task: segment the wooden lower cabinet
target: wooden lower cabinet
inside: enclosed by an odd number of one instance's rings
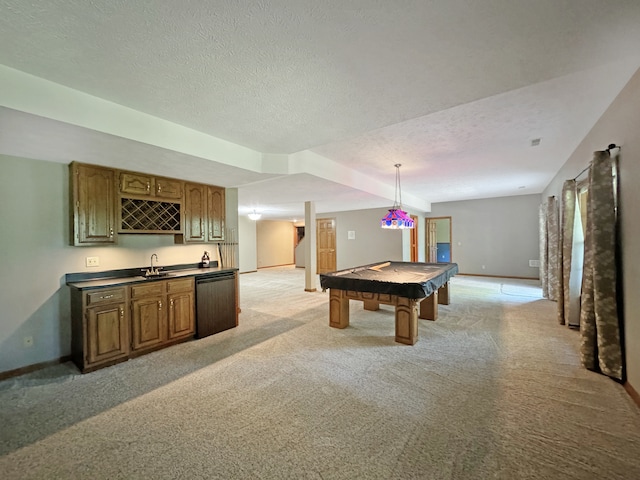
[[[187,336],[193,336],[195,332],[195,308],[193,284],[192,282],[188,291],[169,293],[168,298],[168,336],[169,340],[177,339]]]
[[[131,286],[131,316],[132,350],[139,350],[153,348],[163,344],[167,339],[166,314],[166,285],[166,281],[156,281],[141,285]]]
[[[195,329],[194,278],[190,277],[181,279],[157,281],[131,287],[132,349],[133,351],[155,348],[178,339],[193,336]]]
[[[137,351],[158,348],[174,342],[178,339],[193,337],[195,329],[194,278],[190,277],[179,279],[148,282],[147,284],[131,286],[131,312],[132,350]]]
[[[107,362],[127,356],[129,352],[129,336],[128,319],[125,315],[126,307],[126,303],[118,303],[111,305],[106,305],[87,309],[86,321],[87,323],[87,363],[92,365]]]
[[[195,333],[194,277],[169,280],[154,280],[128,287],[104,288],[84,290],[71,287],[72,328],[72,357],[74,362],[83,373],[124,361],[129,358],[172,345],[193,337]]]
[[[128,292],[126,287],[110,287],[84,291],[76,288],[71,288],[72,338],[72,358],[74,362],[83,373],[126,360],[130,353],[130,327],[128,301]]]

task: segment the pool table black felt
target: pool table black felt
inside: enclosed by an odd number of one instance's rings
[[[448,282],[451,277],[458,273],[458,267],[456,263],[430,263],[408,262],[392,262],[386,261],[319,275],[322,290],[335,289],[363,292],[390,294],[412,299],[421,299],[429,296],[435,291]],[[379,269],[375,267],[389,263]]]

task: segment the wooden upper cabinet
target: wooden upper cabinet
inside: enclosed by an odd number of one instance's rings
[[[74,162],[70,164],[71,214],[71,244],[77,246],[115,244],[119,233],[174,234],[175,243],[196,243],[225,241],[225,188],[127,171]]]
[[[207,242],[224,241],[225,219],[225,189],[221,187],[209,186],[207,188],[208,225],[207,232]]]
[[[184,235],[176,236],[176,243],[195,243],[216,242],[224,240],[225,215],[225,189],[221,187],[194,183],[186,183],[184,201]]]
[[[184,242],[189,243],[206,242],[206,233],[207,223],[206,219],[207,213],[207,205],[206,186],[201,184],[185,183],[184,220]]]
[[[149,175],[131,172],[120,172],[120,193],[126,196],[127,194],[136,196],[165,198],[174,199],[182,199],[183,193],[183,183],[182,181],[161,177],[156,177]]]
[[[153,176],[126,172],[120,172],[120,193],[126,193],[143,196],[151,196],[154,190],[153,183]]]
[[[155,177],[155,196],[158,197],[174,199],[183,199],[183,183],[182,181],[158,177]]]
[[[76,246],[110,244],[116,244],[115,227],[115,209],[116,205],[115,198],[115,172],[111,169],[89,165],[79,164],[74,162],[70,164],[70,184],[72,192],[72,200],[71,205],[73,213],[71,244]]]

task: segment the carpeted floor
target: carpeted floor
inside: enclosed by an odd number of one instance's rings
[[[350,302],[351,326],[343,331],[328,327],[328,292],[304,293],[304,270],[284,267],[240,275],[241,326],[214,336],[169,348],[83,376],[69,363],[0,382],[0,478],[7,479],[554,479],[640,479],[640,411],[619,384],[579,367],[579,334],[556,323],[555,304],[542,299],[536,282],[456,276],[451,283],[452,305],[440,307],[438,321],[420,320],[418,344],[410,346],[394,343],[393,308],[383,305],[378,312],[364,311],[360,302]]]

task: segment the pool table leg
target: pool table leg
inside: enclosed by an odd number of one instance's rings
[[[379,302],[372,300],[365,300],[367,299],[363,300],[363,308],[366,310],[371,311],[375,311],[379,310]]]
[[[339,328],[343,329],[349,326],[349,301],[344,290],[336,289],[330,289],[330,321],[329,323],[330,327]]]
[[[438,290],[438,303],[444,305],[449,305],[450,303],[449,288],[449,282],[447,282],[441,286]]]
[[[397,297],[397,301],[395,309],[395,341],[399,343],[410,345],[414,345],[418,339],[418,301],[411,299],[401,297]]]
[[[438,296],[439,291],[435,290],[430,296],[423,299],[420,303],[420,313],[419,317],[422,319],[432,320],[436,320],[438,315],[438,303],[440,303],[438,300]]]

